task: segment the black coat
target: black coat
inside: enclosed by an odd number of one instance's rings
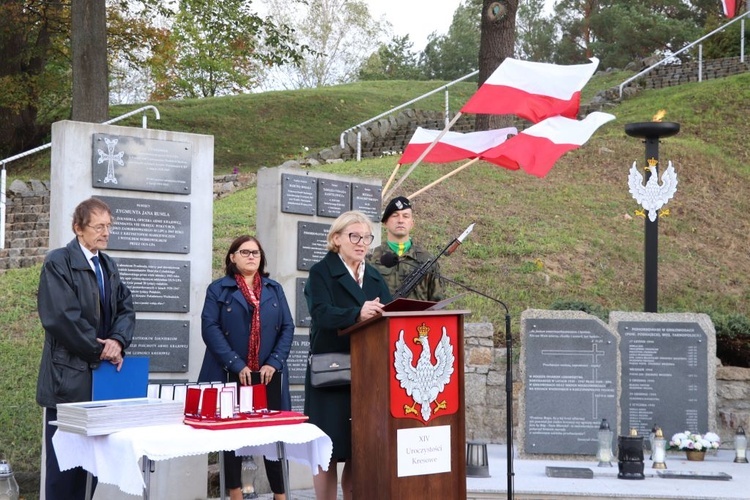
[[[350,352],[349,336],[338,336],[338,330],[346,328],[356,323],[362,306],[366,300],[373,300],[378,296],[383,304],[391,301],[391,295],[385,282],[377,270],[368,264],[366,264],[362,288],[352,278],[338,254],[329,251],[321,261],[312,266],[305,288],[305,295],[311,317],[311,353],[336,352]],[[351,457],[351,397],[350,386],[344,386],[318,389],[311,386],[309,368],[308,364],[305,381],[305,414],[309,416],[309,421],[323,430],[333,441],[333,460],[344,461]]]
[[[98,367],[103,346],[96,341],[101,314],[99,302],[99,290],[95,273],[82,251],[76,238],[64,247],[53,250],[47,254],[42,268],[38,293],[38,313],[45,332],[45,338],[38,379],[36,400],[42,406],[52,408],[59,403],[87,401],[91,400],[91,370]],[[104,337],[119,341],[125,350],[131,344],[135,327],[135,314],[130,290],[121,281],[117,266],[109,256],[99,251],[101,265],[108,278],[110,302],[110,322]]]

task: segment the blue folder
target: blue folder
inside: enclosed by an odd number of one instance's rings
[[[115,365],[107,361],[103,361],[93,372],[92,389],[92,401],[119,399],[140,398],[147,397],[149,366],[149,357],[127,356],[124,360],[120,371],[118,372]]]

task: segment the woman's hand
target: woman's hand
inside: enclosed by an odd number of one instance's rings
[[[246,366],[240,371],[238,376],[239,378],[240,385],[246,386],[251,385],[251,372],[250,368]]]
[[[384,306],[380,301],[379,297],[371,301],[366,301],[363,305],[361,309],[358,317],[358,321],[363,321],[371,318],[381,313]]]
[[[273,366],[269,365],[263,365],[260,369],[260,380],[262,384],[267,385],[271,382],[272,377],[276,370]]]

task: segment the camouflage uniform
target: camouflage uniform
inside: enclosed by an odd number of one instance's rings
[[[393,293],[403,283],[404,279],[426,262],[434,257],[412,241],[412,245],[410,249],[398,258],[399,262],[396,266],[389,268],[382,265],[380,259],[384,253],[394,253],[388,246],[385,240],[380,246],[375,248],[372,253],[367,256],[367,261],[377,269],[385,279],[389,289]],[[436,263],[427,274],[406,298],[418,300],[439,301],[444,298],[444,292],[439,277],[439,264]]]

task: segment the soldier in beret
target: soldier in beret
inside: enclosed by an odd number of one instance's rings
[[[426,251],[411,238],[410,233],[414,226],[414,216],[411,202],[407,197],[399,196],[390,200],[385,209],[381,220],[386,230],[386,240],[367,257],[368,263],[376,267],[385,280],[391,293],[395,292],[407,277],[424,263],[435,257]],[[439,267],[437,262],[406,298],[418,300],[437,301],[444,299],[444,294],[439,277]],[[383,258],[383,254],[395,254],[396,258],[391,259]],[[386,266],[391,264],[396,263],[391,267]]]

